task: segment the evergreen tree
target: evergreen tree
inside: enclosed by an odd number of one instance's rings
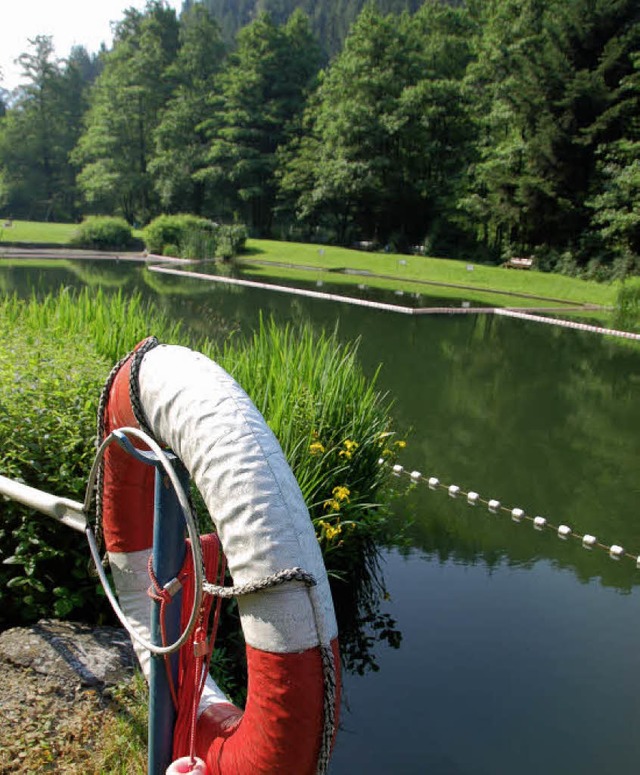
[[[150,169],[163,209],[171,211],[185,211],[201,214],[206,203],[206,189],[204,181],[196,175],[205,166],[206,138],[202,125],[208,115],[207,97],[216,87],[216,76],[221,66],[225,52],[218,26],[201,4],[184,9],[180,19],[180,46],[176,60],[166,71],[167,77],[174,85],[173,94],[163,113],[155,133],[155,153],[150,164]],[[215,213],[215,203],[209,203],[209,209]]]
[[[85,130],[73,154],[74,161],[80,168],[78,181],[88,205],[97,211],[118,212],[131,222],[144,222],[156,212],[158,207],[148,166],[154,150],[154,134],[164,107],[171,95],[171,84],[165,73],[176,57],[178,46],[178,24],[175,11],[158,0],[148,3],[143,13],[130,8],[116,28],[113,49],[104,56],[104,68],[92,90]]]
[[[621,135],[615,107],[620,98],[620,82],[631,70],[630,56],[638,44],[638,5],[630,0],[577,0],[569,5],[559,0],[494,0],[484,6],[483,33],[476,64],[470,72],[470,86],[477,99],[479,161],[475,167],[471,192],[461,203],[473,221],[482,240],[504,251],[529,251],[541,245],[558,251],[580,249],[581,237],[589,224],[590,214],[586,202],[591,193],[599,144],[613,141]]]
[[[211,15],[220,23],[226,40],[231,43],[241,28],[252,22],[262,13],[268,13],[276,26],[283,25],[296,10],[302,10],[310,21],[312,34],[318,39],[326,58],[332,57],[338,53],[351,27],[368,0],[324,0],[320,3],[315,0],[202,0]],[[409,12],[416,11],[422,4],[423,0],[376,0],[375,7],[383,14]]]
[[[276,186],[274,176],[277,150],[290,139],[319,65],[319,50],[309,30],[306,18],[300,13],[294,15],[284,27],[276,27],[268,15],[262,15],[240,32],[236,51],[230,59],[220,80],[220,90],[211,101],[212,116],[206,125],[210,143],[206,167],[198,176],[211,186],[219,200],[226,203],[225,214],[238,213],[260,234],[268,235],[272,225]]]
[[[640,273],[640,51],[633,54],[634,72],[622,79],[620,89],[620,98],[613,111],[616,115],[609,118],[621,126],[623,136],[617,140],[601,144],[598,151],[597,182],[597,192],[587,204],[593,211],[592,226],[600,245],[604,248],[605,256],[613,262],[615,274],[620,277],[633,273]]]
[[[15,99],[0,125],[0,167],[5,193],[6,206],[15,217],[68,220],[76,216],[76,193],[74,172],[69,163],[69,154],[77,141],[81,128],[90,73],[79,71],[80,62],[91,62],[85,49],[75,48],[66,62],[56,59],[52,38],[48,36],[39,36],[30,42],[30,49],[19,58],[23,71],[24,82],[16,91]]]

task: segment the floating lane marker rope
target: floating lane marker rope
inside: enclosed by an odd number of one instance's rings
[[[591,325],[563,319],[546,317],[538,315],[505,308],[495,308],[493,311],[495,315],[519,319],[567,328],[634,340],[640,340],[640,334],[638,333],[624,331]]]
[[[598,541],[596,537],[588,533],[580,534],[566,524],[554,525],[548,522],[547,518],[539,515],[533,516],[528,515],[522,508],[505,506],[495,499],[484,499],[476,492],[472,490],[466,492],[457,484],[444,484],[435,476],[426,477],[418,470],[407,471],[401,464],[393,464],[391,471],[396,477],[408,476],[413,483],[425,483],[432,490],[445,489],[451,498],[465,497],[469,506],[485,505],[489,512],[509,514],[513,522],[519,523],[525,520],[530,521],[537,531],[553,530],[562,541],[572,538],[581,542],[584,549],[591,550],[596,547],[607,552],[612,559],[617,560],[627,557],[636,563],[636,568],[640,569],[640,556],[628,552],[621,546],[617,544],[608,545]],[[378,462],[382,465],[389,465],[384,458],[380,458]]]

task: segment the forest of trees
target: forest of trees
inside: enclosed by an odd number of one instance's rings
[[[276,25],[284,24],[296,9],[302,10],[308,18],[312,33],[319,41],[325,58],[335,55],[340,49],[351,27],[368,0],[291,0],[200,0],[220,26],[225,41],[231,44],[240,29],[256,19],[262,13],[268,13]],[[377,0],[376,7],[382,14],[399,13],[404,11],[415,12],[422,4],[423,0]],[[183,9],[187,10],[199,0],[184,0]],[[447,0],[450,5],[459,5],[461,0]]]
[[[640,4],[635,0],[490,0],[363,3],[359,0],[312,3],[306,0],[186,1],[179,16],[160,0],[151,0],[143,12],[130,9],[116,26],[112,47],[92,56],[79,46],[61,62],[49,37],[37,37],[21,58],[24,84],[11,94],[0,92],[0,216],[71,221],[90,213],[117,214],[140,226],[161,212],[190,212],[223,222],[244,221],[255,236],[348,244],[365,239],[400,250],[421,244],[429,254],[498,261],[509,255],[535,255],[540,268],[605,278],[640,272]]]

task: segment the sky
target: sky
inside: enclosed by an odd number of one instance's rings
[[[82,45],[91,53],[98,51],[102,42],[111,47],[112,39],[110,22],[122,20],[124,9],[131,7],[143,10],[147,0],[14,0],[9,3],[0,3],[0,69],[3,75],[0,86],[11,91],[21,82],[19,65],[14,64],[14,60],[29,50],[28,40],[40,35],[52,35],[57,58],[65,58],[74,45]],[[167,4],[179,12],[182,6],[182,0],[167,0]]]

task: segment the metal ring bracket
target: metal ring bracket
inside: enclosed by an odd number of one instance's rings
[[[187,640],[195,627],[202,602],[204,576],[199,534],[191,510],[188,499],[167,454],[154,439],[142,430],[132,427],[123,427],[111,432],[102,442],[96,454],[88,479],[83,510],[85,514],[89,513],[93,493],[100,463],[107,448],[114,442],[137,459],[147,463],[160,462],[172,485],[185,519],[193,561],[195,590],[193,604],[188,622],[183,632],[173,643],[166,646],[160,646],[151,642],[142,636],[128,621],[111,587],[102,563],[93,530],[88,524],[84,530],[97,573],[106,595],[117,617],[132,638],[144,648],[157,655],[166,655],[177,651]],[[147,445],[155,457],[136,448],[127,437],[134,437]]]

